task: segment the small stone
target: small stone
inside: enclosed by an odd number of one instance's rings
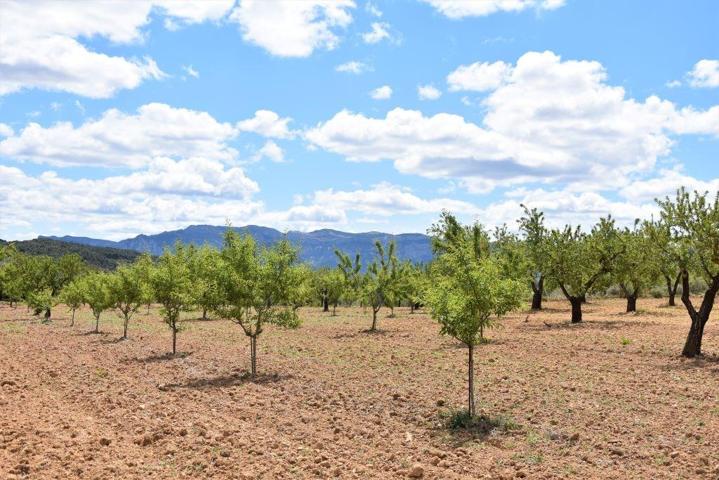
[[[570,441],[574,442],[578,441],[579,437],[579,433],[573,433],[569,438]]]
[[[445,400],[439,399],[441,400],[437,400],[436,405],[439,407],[443,407],[445,404]]]
[[[414,464],[410,470],[408,476],[411,478],[422,478],[424,474],[424,468],[419,464]]]
[[[670,456],[672,459],[677,458],[680,454],[680,452],[678,451],[672,451],[670,454]]]
[[[103,446],[108,446],[111,444],[111,440],[107,438],[104,437],[100,439],[99,443]]]

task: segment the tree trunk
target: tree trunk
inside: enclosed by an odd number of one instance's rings
[[[569,299],[571,304],[572,309],[571,323],[582,323],[582,296],[577,297],[572,297]]]
[[[415,306],[414,302],[410,302],[410,314],[413,314],[415,310]]]
[[[372,325],[370,329],[370,331],[376,331],[377,317],[377,311],[379,310],[375,310],[373,306],[373,316]]]
[[[685,269],[682,273],[682,301],[688,312],[691,319],[691,324],[682,353],[684,357],[692,358],[703,353],[701,351],[704,329],[705,325],[709,319],[717,293],[719,292],[719,275],[715,276],[705,293],[700,307],[698,312],[694,307],[691,301],[689,283],[689,274]]]
[[[75,316],[76,309],[72,309],[71,323],[70,324],[71,327],[74,326]]]
[[[534,310],[541,310],[542,306],[543,288],[544,276],[540,276],[538,282],[532,281],[531,284],[533,292],[533,295],[531,309]]]
[[[173,356],[176,355],[176,339],[177,329],[175,325],[172,325],[172,354]]]
[[[328,312],[329,310],[329,302],[327,297],[323,297],[322,301],[323,305],[323,312]]]
[[[122,339],[127,339],[128,337],[128,329],[129,319],[126,315],[124,318],[123,331],[123,335]]]
[[[627,313],[632,312],[636,312],[636,307],[637,295],[635,294],[627,294],[627,304],[626,311]]]
[[[100,314],[96,314],[95,317],[95,328],[94,333],[100,333],[99,330],[99,324]]]
[[[208,308],[204,307],[203,308],[202,320],[207,320],[207,309]]]
[[[336,309],[337,305],[335,304],[333,304],[332,316],[336,316]]]
[[[586,293],[584,294],[582,294],[579,298],[582,304],[583,303],[587,303]]]
[[[256,336],[250,336],[251,350],[251,377],[254,378],[256,377],[257,369],[256,357],[257,351],[256,353],[257,340]]]
[[[470,417],[474,417],[476,413],[475,409],[474,380],[474,363],[473,358],[474,346],[469,344],[468,349],[468,412]]]
[[[49,322],[51,318],[51,308],[49,307],[47,308],[46,309],[44,315],[44,322]]]
[[[675,299],[676,294],[681,277],[681,271],[672,285],[672,281],[669,276],[665,275],[666,285],[667,283],[668,299],[668,306],[676,306]]]

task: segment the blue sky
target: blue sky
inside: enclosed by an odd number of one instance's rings
[[[18,239],[67,234],[116,239],[203,223],[261,224],[281,229],[423,232],[445,207],[466,220],[478,219],[489,226],[514,222],[523,203],[545,210],[550,224],[590,223],[609,212],[625,224],[655,212],[653,198],[670,194],[679,186],[719,191],[716,162],[719,145],[719,3],[710,0],[644,2],[572,0],[400,0],[378,1],[329,0],[68,2],[0,1],[0,238]]]

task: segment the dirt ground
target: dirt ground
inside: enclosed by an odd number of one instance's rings
[[[247,379],[249,342],[236,325],[220,320],[200,321],[190,313],[178,338],[179,357],[167,357],[172,337],[155,310],[135,316],[128,341],[118,341],[122,326],[114,313],[103,313],[100,335],[90,334],[91,314],[79,311],[76,326],[69,327],[66,309],[57,307],[53,323],[43,326],[24,309],[0,305],[0,478],[117,478],[233,478],[405,478],[412,474],[435,479],[518,478],[607,478],[678,479],[719,478],[719,358],[719,321],[715,313],[707,326],[703,359],[687,360],[679,357],[689,319],[683,307],[663,307],[664,300],[640,299],[638,314],[623,314],[623,300],[592,301],[585,307],[585,324],[570,326],[567,302],[550,301],[542,313],[518,313],[503,320],[503,327],[490,332],[491,343],[478,347],[475,358],[478,409],[498,422],[497,428],[484,434],[449,431],[441,415],[466,405],[466,350],[453,339],[438,335],[438,326],[425,314],[396,308],[397,318],[384,318],[390,311],[382,309],[379,334],[365,334],[372,313],[356,309],[339,309],[336,318],[312,308],[303,310],[304,325],[294,332],[270,328],[260,338],[257,381]]]

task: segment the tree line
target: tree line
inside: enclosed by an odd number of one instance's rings
[[[426,266],[398,260],[394,243],[375,243],[375,258],[367,259],[336,250],[337,268],[312,269],[299,260],[298,249],[285,239],[269,247],[259,247],[252,237],[227,229],[222,248],[177,244],[156,259],[145,254],[111,272],[90,269],[77,254],[56,258],[24,255],[11,244],[0,248],[0,297],[13,305],[24,303],[45,321],[51,321],[53,307],[62,303],[72,311],[71,324],[78,308],[86,304],[94,316],[94,332],[99,332],[102,313],[113,310],[123,319],[123,339],[128,337],[132,317],[144,307],[159,303],[162,317],[172,334],[172,354],[177,353],[177,338],[182,329],[181,312],[197,311],[236,323],[250,342],[250,375],[257,375],[257,342],[268,324],[292,329],[300,326],[299,307],[314,304],[333,315],[339,305],[360,305],[372,312],[368,332],[378,331],[380,310],[387,308],[392,318],[396,306],[424,307],[439,324],[441,333],[454,337],[468,348],[468,412],[474,416],[473,369],[475,347],[484,341],[486,330],[495,326],[501,317],[529,302],[531,310],[540,310],[548,292],[560,291],[571,307],[571,323],[582,323],[582,307],[589,295],[602,294],[611,286],[617,286],[626,301],[626,312],[636,311],[638,300],[659,284],[665,285],[669,305],[673,305],[681,286],[681,300],[691,320],[682,356],[700,356],[703,334],[719,288],[719,192],[713,198],[707,193],[689,192],[681,188],[672,199],[658,200],[660,217],[636,221],[631,228],[619,228],[610,216],[602,218],[590,229],[568,225],[563,228],[547,228],[543,212],[525,207],[514,231],[505,225],[490,232],[481,224],[462,225],[453,214],[445,211],[429,230],[435,259]],[[702,285],[703,293],[697,306],[690,295],[691,285]]]

